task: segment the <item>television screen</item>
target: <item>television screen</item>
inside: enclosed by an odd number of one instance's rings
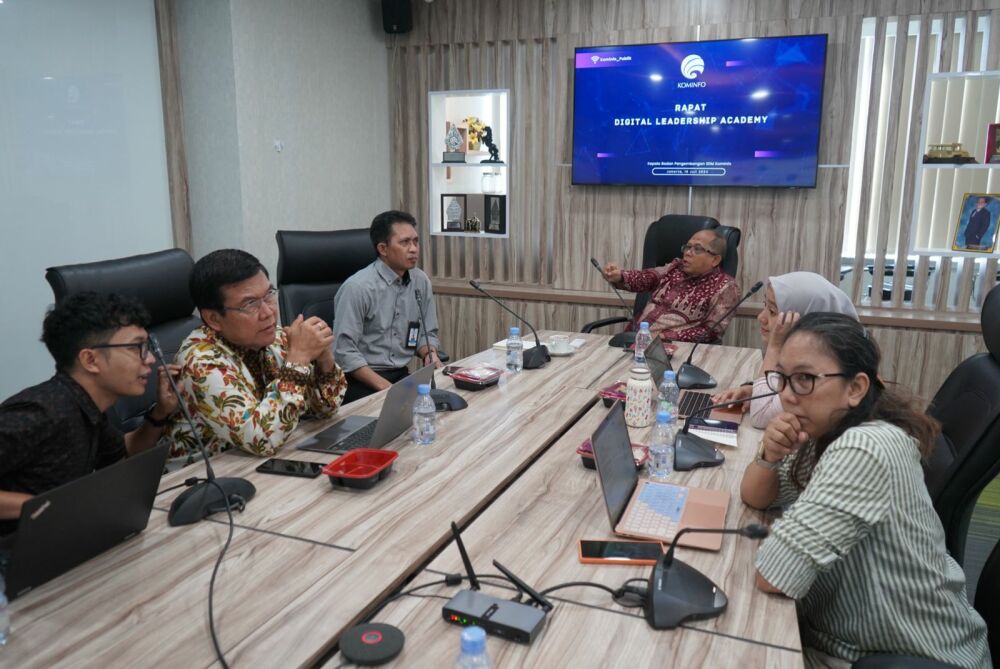
[[[815,187],[827,35],[798,36],[583,48],[576,48],[572,178],[574,184],[697,186]]]

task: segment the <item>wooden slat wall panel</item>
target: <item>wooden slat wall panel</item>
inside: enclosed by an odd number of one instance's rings
[[[861,196],[853,271],[855,279],[853,283],[852,301],[857,304],[861,298],[862,283],[861,279],[865,261],[865,254],[871,207],[871,199],[869,195],[872,187],[875,164],[878,113],[881,96],[881,80],[882,64],[885,57],[885,38],[887,27],[887,19],[878,17],[876,24],[873,66],[873,74],[870,87],[870,98],[865,146],[865,155],[861,165],[862,172],[860,192]]]
[[[912,165],[922,149],[919,145],[920,129],[922,124],[923,106],[927,80],[925,74],[928,68],[930,45],[931,18],[925,14],[920,19],[918,46],[914,61],[914,72],[913,89],[909,111],[911,119],[906,147],[906,162]],[[917,170],[907,169],[905,173],[902,188],[900,228],[896,250],[896,258],[904,258],[908,254],[913,214],[912,203],[914,195]],[[892,306],[898,308],[903,306],[905,278],[895,271],[892,286]],[[926,283],[926,273],[920,274],[914,273],[914,296],[917,282]],[[918,304],[914,299],[910,305]]]

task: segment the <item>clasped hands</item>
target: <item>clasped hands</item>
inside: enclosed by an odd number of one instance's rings
[[[285,329],[288,339],[288,351],[287,360],[293,364],[306,365],[316,362],[320,372],[325,373],[331,371],[335,366],[332,346],[334,339],[333,331],[324,320],[316,316],[306,319],[301,314]]]

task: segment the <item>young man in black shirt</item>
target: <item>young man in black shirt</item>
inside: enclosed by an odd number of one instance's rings
[[[15,531],[23,501],[155,445],[165,420],[176,410],[178,401],[163,373],[158,375],[157,402],[140,428],[124,436],[109,424],[105,412],[121,397],[142,395],[153,372],[154,358],[149,349],[146,309],[134,299],[118,295],[90,293],[72,295],[48,312],[44,320],[42,340],[56,362],[56,374],[49,380],[15,394],[0,405],[0,536]]]

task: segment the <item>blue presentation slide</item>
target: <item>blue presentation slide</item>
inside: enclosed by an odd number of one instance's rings
[[[607,47],[578,48],[575,57],[573,184],[815,187],[827,35],[798,36]]]

